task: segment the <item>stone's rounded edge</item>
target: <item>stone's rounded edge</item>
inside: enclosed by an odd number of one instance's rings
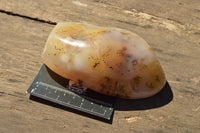
[[[136,34],[129,31],[118,28],[112,27],[101,27],[89,24],[78,23],[68,22],[59,22],[51,32],[47,40],[44,51],[42,55],[43,60],[46,65],[56,73],[63,77],[75,81],[76,86],[80,86],[79,81],[81,81],[81,87],[88,88],[95,91],[106,95],[113,96],[126,99],[140,99],[149,97],[154,95],[158,93],[162,89],[166,82],[166,79],[163,71],[152,49],[143,38]],[[95,45],[95,48],[90,47],[84,48],[69,45],[65,41],[64,43],[59,41],[57,35],[55,34],[59,27],[64,25],[65,29],[60,29],[66,31],[61,34],[67,33],[69,38],[70,37],[75,39],[73,41],[79,40],[79,41],[88,36],[90,36],[90,40],[82,40],[87,43],[91,43],[91,45]],[[79,28],[84,25],[88,26],[82,31],[78,33],[74,33],[73,31],[67,31],[67,28],[71,28],[77,30],[76,28]],[[151,79],[153,76],[155,79],[155,75],[151,73],[157,73],[161,75],[161,81],[157,80],[163,83],[159,83],[156,81]],[[133,81],[132,79],[138,75],[141,77],[140,82],[138,82],[138,79]],[[151,63],[154,63],[154,68],[149,68]],[[68,56],[66,60],[64,60],[62,55]],[[77,62],[79,59],[83,63]],[[93,31],[95,28],[95,34]]]

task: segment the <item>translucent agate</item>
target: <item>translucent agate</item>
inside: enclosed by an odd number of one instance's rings
[[[49,35],[42,57],[44,62],[51,70],[65,78],[69,79],[70,83],[82,88],[87,88],[102,94],[128,99],[137,99],[149,97],[157,93],[162,89],[166,82],[165,76],[163,70],[152,49],[147,43],[146,41],[139,36],[129,31],[122,29],[110,27],[103,27],[87,24],[67,22],[58,23]]]

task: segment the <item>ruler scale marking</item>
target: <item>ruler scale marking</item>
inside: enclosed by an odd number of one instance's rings
[[[38,74],[33,82],[27,91],[30,94],[43,99],[59,104],[65,106],[84,112],[101,117],[110,120],[113,112],[114,111],[113,107],[113,100],[111,100],[112,102],[108,102],[109,100],[106,101],[93,98],[87,95],[81,95],[77,94],[69,89],[65,87],[63,87],[55,81],[54,80],[48,73],[47,70],[48,68],[43,64]],[[59,78],[63,80],[65,79]],[[45,76],[47,77],[42,77]]]

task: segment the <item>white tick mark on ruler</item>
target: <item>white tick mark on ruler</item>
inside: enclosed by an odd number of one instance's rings
[[[83,103],[81,103],[80,105],[80,109],[82,107]]]
[[[60,96],[58,95],[56,99],[57,101]]]

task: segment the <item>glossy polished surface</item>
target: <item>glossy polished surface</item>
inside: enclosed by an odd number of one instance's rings
[[[112,96],[129,99],[136,99],[149,97],[159,92],[164,85],[166,81],[164,73],[151,47],[146,42],[146,41],[137,35],[129,31],[117,28],[107,27],[100,27],[92,25],[79,23],[70,23],[67,22],[63,23],[59,23],[50,34],[43,53],[43,61],[48,67],[58,74],[70,80],[70,84],[74,84],[83,88],[88,88],[100,93]]]

